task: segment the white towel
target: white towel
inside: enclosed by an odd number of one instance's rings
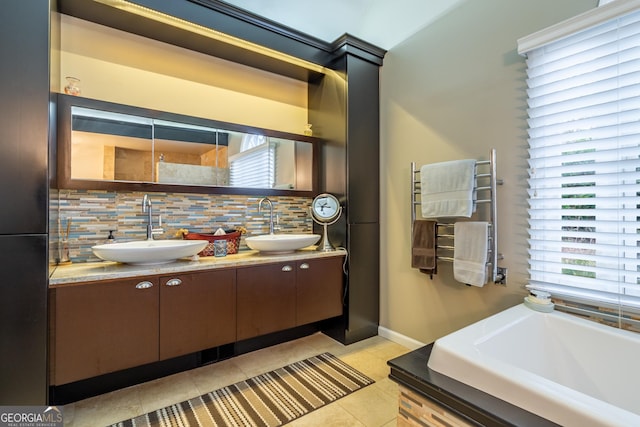
[[[450,217],[470,217],[474,210],[475,165],[476,161],[472,159],[466,159],[426,165],[422,166],[420,171],[421,177],[421,195],[422,217],[427,218]]]
[[[454,278],[458,281],[467,284],[481,287],[487,282],[487,272],[488,234],[488,230],[489,226],[488,222],[458,222],[454,224],[454,257],[453,266]]]

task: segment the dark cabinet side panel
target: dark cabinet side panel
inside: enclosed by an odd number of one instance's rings
[[[379,318],[379,224],[349,224],[349,268],[348,299],[349,309],[346,336],[347,342],[354,342],[377,334]]]
[[[46,256],[47,240],[46,236],[0,236],[0,252],[2,259],[0,266],[0,337],[0,405],[42,405],[46,403],[47,395],[47,276]]]
[[[346,147],[348,163],[347,172],[348,222],[352,224],[378,222],[380,201],[379,196],[380,167],[379,156],[379,70],[378,66],[354,56],[347,55],[347,69],[349,78],[348,93],[347,137],[348,143]]]
[[[0,147],[2,154],[0,158],[0,196],[4,202],[4,208],[0,210],[0,234],[38,234],[47,232],[48,186],[48,171],[49,65],[49,5],[47,1],[3,0],[0,16],[0,56],[3,60],[0,66],[0,90],[2,97],[0,104]]]
[[[0,392],[0,405],[43,405],[47,403],[47,227],[48,193],[47,169],[49,89],[49,31],[50,1],[7,0],[2,2],[0,17],[0,96],[0,196],[4,202],[0,213],[0,269],[3,279],[0,285]]]

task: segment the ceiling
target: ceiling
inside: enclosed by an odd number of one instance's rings
[[[316,0],[223,0],[233,5],[328,42],[332,42],[345,33],[355,36],[384,49],[388,50],[449,11],[463,0],[324,0],[320,2]]]

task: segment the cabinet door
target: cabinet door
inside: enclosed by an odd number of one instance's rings
[[[342,298],[343,290],[342,257],[333,257],[329,258],[301,261],[297,262],[296,292],[297,296],[296,311],[296,317],[297,325],[302,325],[337,316],[342,315]]]
[[[166,276],[160,277],[160,360],[182,355],[233,342],[236,338],[236,300],[235,269]]]
[[[158,360],[158,291],[157,280],[127,279],[123,280],[90,283],[61,287],[53,289],[53,309],[54,327],[52,332],[53,350],[52,383],[58,385],[67,383],[153,362]]]
[[[273,332],[287,329],[295,326],[295,305],[296,301],[295,286],[295,262],[289,262],[242,268],[237,269],[237,337],[239,341]]]

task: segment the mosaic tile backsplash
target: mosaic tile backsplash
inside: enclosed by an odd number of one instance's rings
[[[632,312],[628,309],[621,307],[605,307],[596,303],[582,303],[566,300],[559,298],[552,298],[556,309],[561,310],[585,319],[613,327],[628,330],[633,332],[640,333],[640,314]]]
[[[64,239],[68,241],[69,257],[73,263],[100,261],[91,251],[91,246],[106,243],[111,229],[116,241],[140,240],[146,237],[147,214],[142,212],[142,199],[145,193],[137,192],[118,192],[87,190],[59,190],[51,189],[50,194],[50,259],[53,264],[60,259]],[[248,250],[244,237],[269,233],[269,209],[258,212],[258,203],[262,196],[217,195],[169,193],[147,193],[152,202],[154,226],[158,228],[158,216],[161,215],[163,234],[153,236],[157,239],[174,239],[179,229],[186,229],[191,232],[212,233],[218,228],[233,229],[238,226],[246,227],[247,233],[242,237],[240,250]],[[311,233],[313,224],[309,212],[311,198],[301,197],[273,196],[274,217],[278,219],[278,232]]]

